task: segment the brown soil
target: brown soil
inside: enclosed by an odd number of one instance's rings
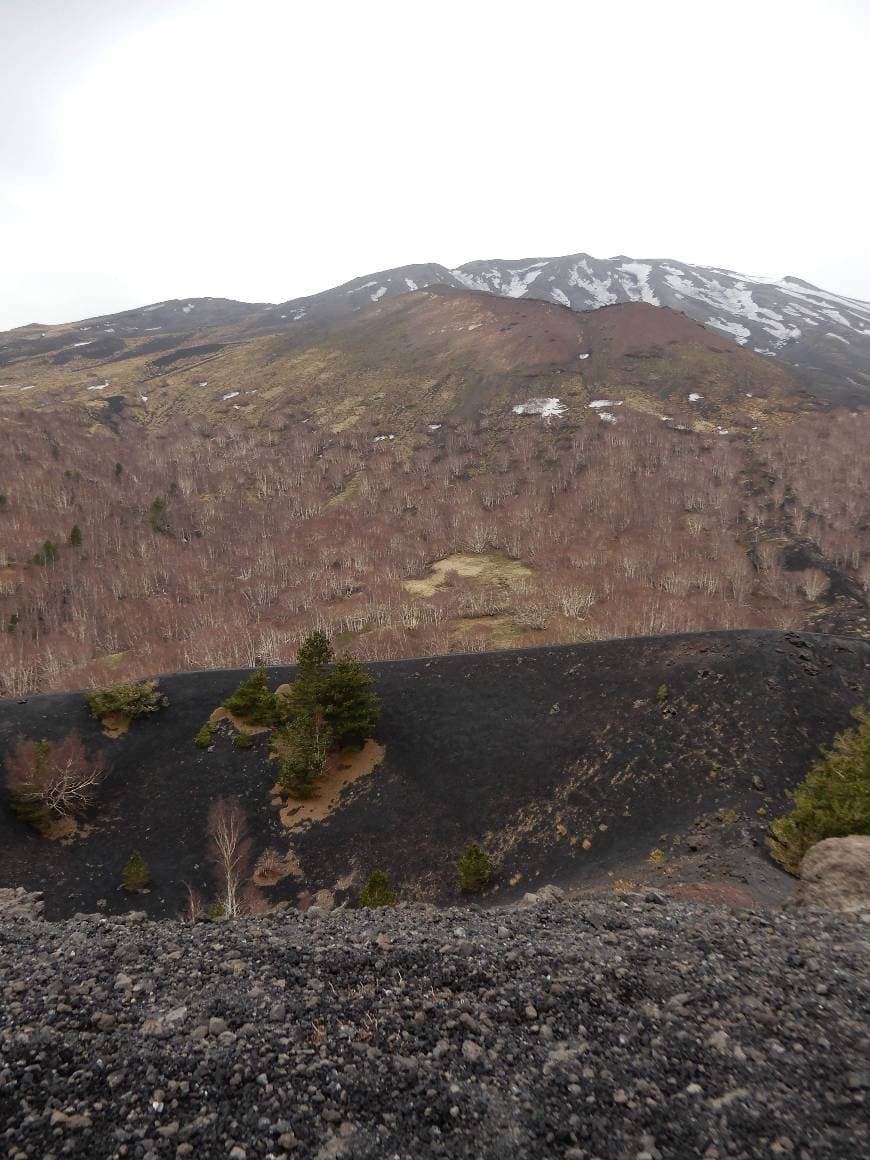
[[[335,810],[346,787],[370,775],[383,758],[385,751],[384,747],[373,740],[368,740],[360,751],[344,751],[329,755],[325,773],[319,784],[318,797],[304,801],[290,799],[280,812],[280,818],[283,825],[292,830],[323,820]]]
[[[270,731],[271,726],[261,726],[248,724],[241,718],[235,715],[223,706],[219,706],[210,714],[209,721],[218,722],[225,720],[229,722],[238,732],[253,735]]]
[[[678,884],[667,888],[666,893],[671,897],[684,901],[705,903],[711,905],[722,905],[732,907],[754,907],[758,902],[749,891],[728,883],[720,882],[710,882],[708,883],[692,883]]]
[[[122,713],[118,712],[108,714],[101,719],[104,735],[114,739],[126,734],[129,730],[131,723],[130,717]]]

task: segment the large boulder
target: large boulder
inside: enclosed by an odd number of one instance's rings
[[[852,835],[847,837],[826,839],[811,847],[800,864],[800,881],[791,900],[791,905],[834,911],[854,912],[870,908],[870,836]]]

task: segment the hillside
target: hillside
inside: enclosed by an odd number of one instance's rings
[[[752,427],[779,412],[810,408],[811,400],[788,371],[676,313],[637,303],[581,314],[553,304],[505,299],[473,291],[438,289],[410,292],[325,322],[308,321],[272,334],[243,333],[227,323],[189,331],[189,316],[172,307],[168,334],[155,339],[132,333],[114,319],[110,336],[82,343],[79,328],[0,346],[0,373],[4,378],[2,402],[44,410],[73,406],[116,422],[121,416],[158,427],[181,415],[235,416],[252,423],[282,414],[315,419],[332,431],[358,426],[421,426],[433,422],[474,420],[482,413],[503,414],[533,396],[558,396],[567,407],[585,407],[593,398],[629,394],[628,405],[646,411],[676,406],[686,420]],[[698,405],[689,407],[689,394],[699,394]],[[214,310],[199,317],[215,318],[222,312]]]
[[[866,1091],[867,926],[848,916],[739,912],[657,903],[637,897],[509,912],[378,910],[319,917],[296,914],[193,926],[84,919],[61,924],[0,920],[0,1116],[10,1156],[65,1154],[99,1160],[125,1154],[228,1156],[230,1160],[449,1156],[488,1160],[683,1159],[714,1155],[757,1160],[784,1154],[834,1160],[868,1154]]]
[[[92,824],[72,842],[39,838],[4,807],[0,812],[0,884],[45,890],[47,915],[130,909],[130,898],[119,890],[121,866],[139,848],[151,868],[154,889],[135,903],[154,915],[173,916],[184,905],[186,882],[208,898],[213,890],[206,855],[206,817],[216,797],[237,795],[246,810],[256,858],[269,846],[288,858],[294,873],[262,892],[272,902],[322,890],[353,899],[373,868],[386,869],[405,898],[446,901],[456,898],[455,863],[468,841],[479,841],[498,865],[492,902],[547,882],[612,890],[617,882],[649,882],[699,896],[771,901],[781,897],[789,882],[768,860],[762,846],[766,825],[785,805],[784,791],[802,778],[821,746],[850,723],[850,710],[870,698],[870,643],[822,636],[741,632],[613,641],[586,645],[385,663],[371,666],[385,710],[376,748],[338,761],[314,806],[280,811],[271,794],[275,773],[268,760],[268,734],[258,733],[248,749],[233,747],[233,730],[225,724],[208,751],[193,745],[196,733],[245,674],[222,671],[160,678],[171,706],[111,740],[88,715],[82,693],[0,702],[0,757],[20,738],[56,740],[76,729],[87,745],[104,750],[112,769]],[[292,673],[283,668],[270,670],[276,684]]]
[[[430,287],[477,291],[526,302],[540,300],[584,312],[623,303],[643,303],[680,312],[722,338],[727,338],[788,369],[818,398],[841,405],[865,405],[870,397],[870,304],[827,292],[793,276],[775,281],[668,260],[598,259],[579,254],[564,257],[472,262],[452,270],[436,264],[413,265],[366,275],[321,293],[275,305],[241,303],[218,299],[179,299],[65,325],[24,327],[0,336],[0,375],[7,390],[44,389],[61,383],[95,387],[108,378],[110,388],[141,395],[151,380],[207,365],[239,343],[274,334],[306,334],[311,326],[333,325],[370,307]]]

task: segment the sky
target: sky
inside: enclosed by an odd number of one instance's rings
[[[0,327],[68,321],[171,298],[203,295],[278,302],[327,288],[360,275],[414,262],[550,256],[577,252],[674,259],[775,277],[794,275],[846,296],[870,299],[870,264],[867,52],[870,47],[870,7],[865,0],[733,0],[729,3],[670,0],[520,0],[320,0],[0,0]]]

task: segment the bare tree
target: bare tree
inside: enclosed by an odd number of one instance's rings
[[[826,591],[828,586],[828,578],[825,573],[817,569],[808,569],[799,574],[800,585],[809,600],[814,601]]]
[[[57,818],[82,816],[92,804],[98,788],[109,772],[103,753],[89,755],[78,734],[73,731],[59,742],[20,740],[6,760],[6,781],[10,792],[21,800],[39,803]]]
[[[219,893],[219,901],[226,917],[234,917],[243,912],[242,885],[250,876],[250,860],[251,840],[248,836],[244,811],[237,798],[219,798],[210,807],[208,821],[209,857],[214,866]]]

